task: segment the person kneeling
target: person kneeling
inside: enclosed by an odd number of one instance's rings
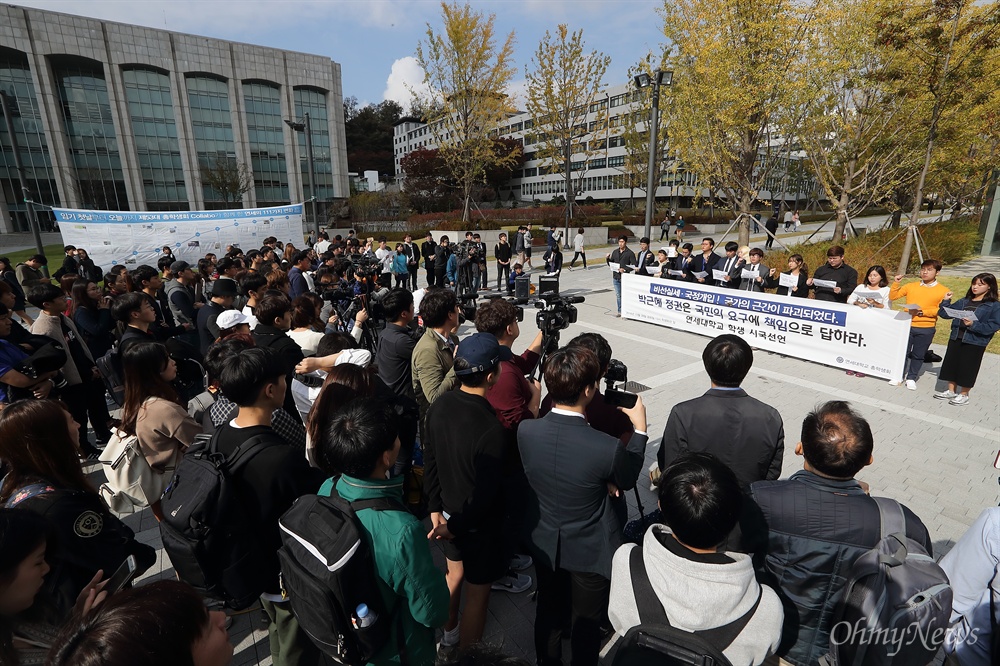
[[[721,650],[734,666],[759,664],[779,646],[783,617],[781,602],[773,590],[756,582],[752,560],[749,555],[719,549],[740,517],[744,497],[738,481],[731,469],[710,454],[691,453],[681,457],[665,471],[659,483],[658,500],[664,523],[650,525],[641,546],[627,544],[618,549],[613,558],[609,618],[619,640],[632,628],[641,624],[643,618],[662,616],[676,629],[699,635]],[[658,608],[642,608],[641,584],[654,593]],[[727,642],[714,634],[741,626],[741,630]]]

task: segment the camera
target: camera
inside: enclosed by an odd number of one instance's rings
[[[461,310],[460,315],[460,325],[466,321],[474,321],[477,310],[477,295],[474,291],[469,293],[459,294],[456,295]]]
[[[553,336],[577,322],[578,312],[574,304],[585,302],[585,298],[581,296],[567,297],[549,292],[550,293],[540,295],[534,306],[542,310],[536,314],[536,324],[543,335]]]
[[[515,306],[517,313],[516,319],[519,323],[523,323],[524,319],[524,305],[528,303],[528,299],[511,297],[506,297],[501,294],[483,294],[480,297],[486,300],[493,300],[498,299],[507,301]]]
[[[623,390],[615,389],[615,384],[620,382],[624,385],[627,381],[628,370],[626,365],[618,359],[610,359],[608,367],[605,376],[606,388],[604,394],[605,402],[610,405],[628,408],[635,406],[638,396],[634,393]]]

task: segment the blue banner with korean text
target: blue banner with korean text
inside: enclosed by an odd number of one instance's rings
[[[154,211],[144,212],[53,209],[64,244],[86,249],[96,265],[107,271],[116,265],[125,264],[130,270],[141,264],[155,266],[164,246],[169,246],[174,256],[193,264],[210,252],[222,257],[229,245],[241,247],[245,251],[260,248],[265,238],[272,236],[284,243],[303,244],[303,203],[265,208],[198,211]]]
[[[905,312],[860,308],[837,303],[776,295],[768,293],[739,291],[707,285],[626,274],[622,276],[622,317],[714,337],[726,333],[738,335],[755,347],[823,364],[890,379],[901,379],[911,319]]]

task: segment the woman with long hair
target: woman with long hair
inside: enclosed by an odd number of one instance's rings
[[[948,382],[948,389],[934,393],[935,398],[946,400],[953,405],[963,405],[968,403],[970,390],[975,385],[987,345],[1000,328],[1000,303],[998,299],[998,285],[996,277],[989,273],[980,273],[972,278],[969,289],[964,298],[951,305],[951,292],[942,303],[938,313],[941,318],[953,320],[949,341],[939,373],[939,379]],[[945,306],[953,310],[968,311],[975,314],[962,319],[956,319],[944,311]]]
[[[215,271],[215,266],[213,262],[206,257],[198,260],[195,275],[196,279],[193,286],[195,294],[195,302],[207,302],[210,297],[210,287]]]
[[[883,309],[889,308],[891,303],[889,296],[889,281],[885,269],[880,265],[875,265],[868,268],[864,282],[858,285],[848,297],[846,303],[850,305],[855,305],[864,309],[870,308]],[[863,297],[858,294],[877,293],[878,297]]]
[[[376,377],[374,368],[367,368],[351,363],[345,363],[333,367],[327,374],[322,388],[315,400],[306,420],[306,456],[311,465],[315,466],[315,443],[320,440],[321,434],[336,411],[341,407],[357,397],[370,398],[375,395]]]
[[[290,292],[290,282],[286,271],[280,269],[276,269],[266,273],[267,285],[267,290],[277,290],[288,296]]]
[[[325,332],[325,325],[320,316],[324,301],[316,294],[308,292],[292,301],[292,329],[287,333],[300,347],[305,356],[312,356],[316,354],[317,347]]]
[[[134,533],[110,512],[83,472],[79,459],[79,430],[68,410],[59,402],[51,400],[21,400],[9,405],[0,412],[0,458],[10,467],[0,486],[0,504],[33,512],[51,523],[54,536],[47,558],[53,570],[46,576],[43,588],[58,618],[63,621],[69,614],[80,590],[89,584],[99,571],[115,572],[129,555],[135,555],[140,574],[155,563],[155,550],[134,540]]]
[[[130,291],[128,282],[127,269],[124,265],[120,264],[115,266],[104,276],[105,288],[106,294],[112,298]]]
[[[74,301],[72,292],[72,288],[78,277],[75,273],[68,273],[59,278],[59,286],[65,295],[67,300],[67,305],[66,310],[62,313],[72,318],[73,304]]]
[[[110,310],[110,298],[103,295],[98,284],[82,278],[76,278],[72,288],[72,303],[70,316],[76,325],[95,360],[105,355],[112,347],[114,340],[114,322]]]
[[[29,511],[0,508],[0,665],[5,666],[26,663],[42,663],[59,629],[45,622],[36,600],[50,568],[45,558],[49,527],[47,522]]]
[[[19,317],[22,323],[28,327],[32,325],[34,320],[25,312],[26,302],[26,297],[23,289],[16,277],[16,272],[8,257],[0,257],[0,279],[10,286],[15,298],[15,302],[13,306],[9,306],[11,310]]]
[[[149,666],[226,666],[231,663],[234,650],[227,633],[225,613],[219,610],[209,611],[198,593],[190,586],[175,580],[162,580],[117,593],[86,614],[75,616],[56,639],[47,663],[53,666],[110,666],[122,664]]]
[[[78,266],[77,271],[80,277],[96,283],[102,279],[103,275],[100,267],[96,266],[94,262],[89,256],[88,252],[83,248],[77,248],[77,262]]]
[[[137,436],[143,454],[152,469],[162,474],[171,473],[185,450],[194,442],[195,436],[202,432],[201,426],[189,416],[176,391],[171,384],[177,375],[176,362],[169,356],[166,346],[157,342],[136,342],[125,349],[121,356],[124,371],[125,397],[122,412],[120,430],[126,434]]]
[[[800,254],[792,254],[788,260],[788,270],[781,273],[793,276],[797,278],[797,286],[789,290],[789,287],[781,286],[777,268],[770,269],[769,274],[764,283],[765,288],[773,288],[777,287],[776,295],[808,298],[808,287],[806,283],[809,273],[808,268],[803,258]]]

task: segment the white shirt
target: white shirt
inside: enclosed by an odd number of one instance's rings
[[[331,242],[327,240],[322,240],[314,244],[314,250],[318,253],[316,254],[321,254],[329,250]]]
[[[387,248],[385,249],[380,248],[375,251],[375,255],[382,265],[382,272],[383,274],[391,272],[391,266],[394,253],[395,252]]]
[[[585,234],[577,234],[574,239],[574,252],[584,252],[584,244]]]
[[[252,332],[256,327],[259,322],[253,313],[251,307],[247,304],[242,310],[242,314],[246,315],[248,319],[247,323],[250,325],[250,328]]]

